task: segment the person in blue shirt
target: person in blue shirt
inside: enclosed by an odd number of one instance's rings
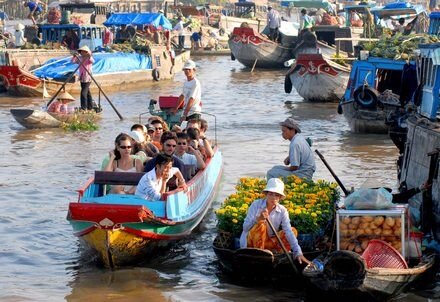
[[[28,18],[31,19],[34,25],[36,24],[35,18],[43,12],[42,3],[37,0],[35,2],[31,1],[27,2],[24,2],[24,7],[28,7],[29,9],[29,13]]]

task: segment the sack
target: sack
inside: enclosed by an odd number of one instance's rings
[[[393,206],[392,199],[392,194],[384,188],[377,189],[360,189],[352,193],[346,198],[344,202],[346,209],[351,210],[368,210],[385,209],[389,208]]]

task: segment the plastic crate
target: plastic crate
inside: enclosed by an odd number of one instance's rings
[[[179,99],[179,97],[177,96],[160,96],[159,99],[159,105],[161,109],[171,109],[176,107],[178,103]],[[178,109],[182,109],[183,108],[183,104],[178,108]]]

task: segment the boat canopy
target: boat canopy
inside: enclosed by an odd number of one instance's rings
[[[397,19],[402,17],[407,18],[418,15],[421,13],[426,12],[425,8],[421,5],[413,5],[409,3],[405,2],[396,2],[394,3],[390,3],[384,6],[371,8],[371,13],[376,17],[380,19],[388,17],[393,17],[393,19]]]
[[[128,25],[130,24],[138,26],[145,25],[152,25],[157,28],[160,27],[171,30],[172,26],[170,22],[163,14],[159,13],[113,13],[103,24],[106,26],[115,26]]]
[[[96,60],[92,67],[93,74],[116,73],[127,72],[131,71],[152,69],[151,57],[136,53],[125,53],[119,52],[117,53],[94,53],[92,57]],[[78,67],[77,63],[71,63],[72,57],[70,57],[56,58],[49,60],[42,66],[34,72],[34,75],[40,78],[49,79],[64,79]]]
[[[285,0],[281,1],[281,6],[288,7],[292,7],[311,8],[322,8],[326,9],[330,7],[331,7],[328,1],[324,0]]]

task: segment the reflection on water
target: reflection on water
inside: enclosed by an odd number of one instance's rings
[[[8,110],[14,106],[13,99],[0,98],[0,153],[0,166],[2,170],[0,178],[0,232],[3,244],[0,248],[0,288],[0,301],[34,300],[73,301],[95,300],[202,301],[299,301],[304,297],[302,292],[273,290],[270,286],[253,288],[235,285],[219,271],[216,257],[211,247],[215,234],[215,214],[211,210],[202,224],[190,239],[177,245],[153,260],[130,268],[107,270],[100,267],[88,256],[84,255],[66,219],[68,203],[77,200],[76,191],[100,165],[103,157],[112,148],[115,135],[128,130],[132,124],[137,122],[139,113],[147,111],[149,100],[162,95],[180,95],[183,77],[180,72],[175,80],[148,83],[147,89],[107,94],[124,118],[121,122],[103,99],[104,112],[98,131],[78,133],[59,130],[25,130],[12,119]],[[281,163],[288,152],[289,142],[282,139],[278,123],[291,115],[298,120],[305,136],[313,138],[313,148],[321,151],[335,172],[347,187],[358,186],[368,177],[373,177],[395,189],[397,150],[386,136],[351,134],[343,116],[336,113],[336,104],[320,104],[304,103],[293,93],[288,95],[283,92],[284,71],[250,71],[228,57],[199,58],[197,72],[203,88],[203,109],[216,117],[208,116],[210,138],[214,137],[214,120],[217,124],[218,142],[224,158],[224,173],[213,207],[217,208],[226,197],[233,192],[238,179],[244,176],[263,176],[271,166]],[[330,173],[316,156],[317,169],[314,177],[332,180]],[[406,301],[427,301],[413,296],[405,296]]]

